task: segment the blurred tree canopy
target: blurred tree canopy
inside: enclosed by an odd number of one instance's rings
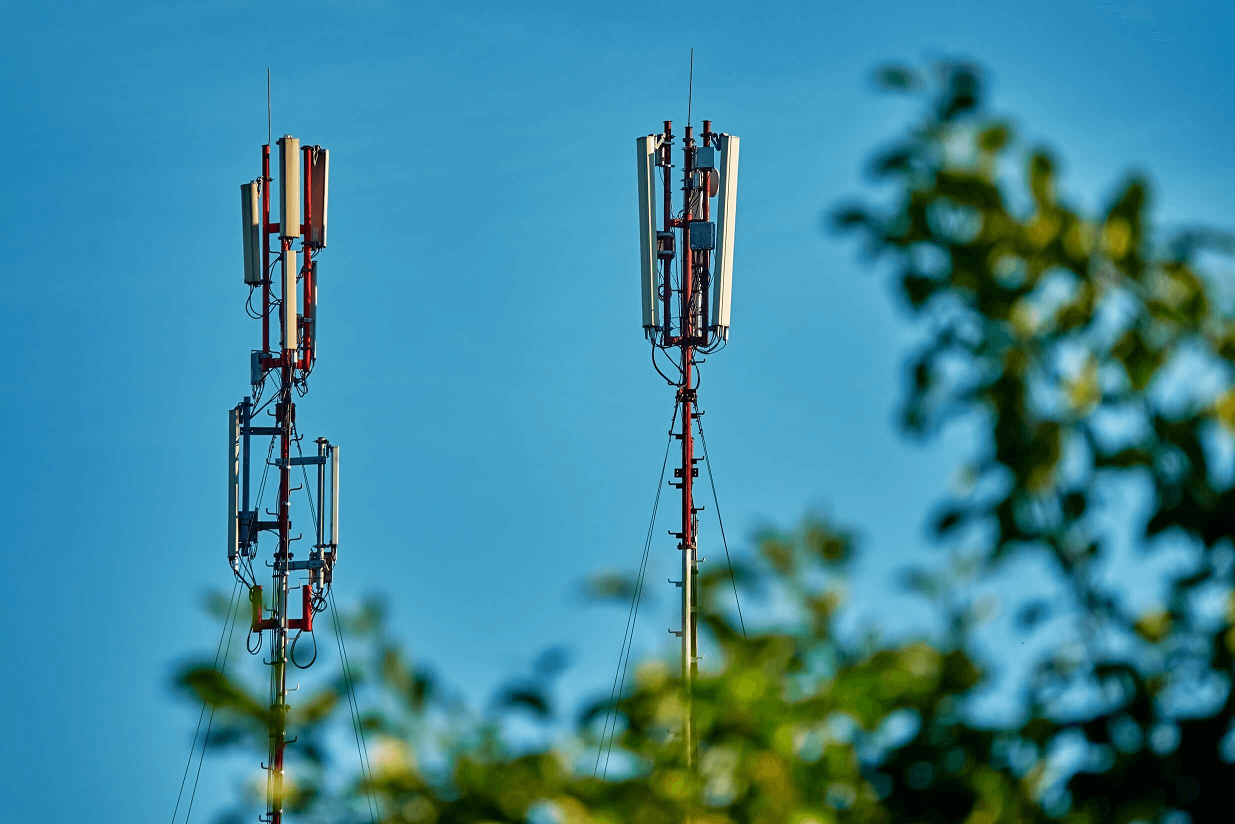
[[[703,576],[703,626],[717,653],[691,696],[700,740],[698,770],[685,770],[676,734],[686,704],[676,664],[640,661],[615,706],[604,699],[583,710],[569,735],[548,734],[543,744],[511,741],[509,717],[547,724],[556,717],[548,685],[564,661],[553,651],[480,713],[454,699],[386,635],[377,605],[342,619],[356,655],[349,671],[293,703],[289,810],[305,821],[655,823],[1012,822],[1205,822],[1230,820],[1223,793],[1235,778],[1233,720],[1235,463],[1235,312],[1203,265],[1233,247],[1225,234],[1194,229],[1165,237],[1153,227],[1148,182],[1136,176],[1121,184],[1102,214],[1084,215],[1063,196],[1051,153],[1019,146],[1010,123],[985,110],[981,72],[956,62],[921,71],[894,66],[878,73],[882,87],[920,99],[923,118],[875,157],[870,170],[881,193],[838,209],[831,219],[842,232],[860,237],[873,260],[894,270],[898,289],[924,336],[911,360],[900,425],[913,436],[929,437],[952,424],[974,434],[960,490],[944,491],[932,529],[953,562],[926,563],[907,580],[939,605],[947,631],[937,638],[894,643],[838,632],[846,571],[856,545],[853,535],[833,523],[809,519],[794,531],[758,536],[759,556],[741,568],[741,585],[776,593],[778,618],[743,634],[727,611],[728,571]],[[980,606],[957,596],[959,579],[996,581],[1023,557],[1052,566],[1056,597],[1014,604],[1026,635],[1047,632],[1046,651],[1016,692],[1017,714],[1006,723],[982,723],[968,707],[992,678],[973,641]],[[211,743],[265,750],[270,711],[264,693],[205,664],[186,668],[178,682],[218,710]],[[340,780],[337,730],[345,708],[366,731],[371,768]],[[1126,572],[1168,555],[1173,563],[1152,565],[1161,603],[1139,615],[1128,606]],[[261,801],[246,797],[234,817],[241,821]],[[603,738],[613,712],[616,735]]]

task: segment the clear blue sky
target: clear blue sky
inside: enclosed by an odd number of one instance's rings
[[[904,632],[927,614],[895,595],[891,572],[927,551],[922,523],[964,449],[963,433],[929,449],[904,443],[891,426],[902,361],[914,336],[880,274],[865,274],[852,246],[820,231],[824,210],[864,187],[863,161],[916,111],[871,91],[870,70],[884,60],[970,56],[992,69],[995,107],[1016,115],[1028,140],[1049,139],[1064,155],[1064,190],[1096,207],[1128,168],[1152,171],[1162,220],[1235,226],[1232,16],[1224,3],[942,2],[703,4],[657,12],[648,4],[301,2],[283,21],[270,14],[280,4],[7,2],[0,7],[0,229],[5,390],[3,502],[7,526],[0,724],[0,810],[5,821],[156,821],[169,819],[196,711],[168,691],[169,673],[189,655],[212,649],[218,626],[201,608],[203,593],[231,586],[223,546],[225,411],[243,395],[258,327],[244,316],[236,186],[258,175],[258,146],[266,139],[264,69],[273,68],[274,129],[332,149],[331,246],[321,258],[321,356],[298,419],[309,436],[326,435],[345,447],[341,559],[335,593],[346,605],[371,592],[387,596],[395,632],[447,680],[478,700],[547,645],[564,642],[577,657],[561,688],[570,700],[608,688],[625,611],[584,606],[576,587],[590,572],[636,565],[672,398],[650,367],[639,327],[632,139],[685,116],[687,49],[696,46],[695,114],[744,139],[731,346],[707,364],[701,396],[728,528],[741,548],[761,523],[789,525],[815,507],[863,531],[853,608]],[[661,525],[637,649],[659,650],[676,621],[668,578],[677,558]],[[207,760],[202,787],[230,792],[233,777]],[[714,524],[704,523],[705,556],[720,559]]]

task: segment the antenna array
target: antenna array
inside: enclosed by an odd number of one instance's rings
[[[270,632],[271,701],[269,761],[262,766],[267,770],[267,824],[281,824],[284,805],[288,662],[300,669],[293,652],[301,633],[313,633],[313,615],[325,609],[337,559],[338,531],[339,446],[318,437],[315,454],[303,455],[293,394],[304,395],[317,355],[317,255],[326,245],[329,169],[329,151],[316,146],[302,147],[298,139],[287,134],[277,142],[279,221],[271,221],[271,144],[262,146],[262,177],[241,186],[244,282],[250,287],[249,314],[262,322],[262,347],[251,352],[249,377],[254,391],[229,412],[229,468],[228,559],[234,575],[248,587],[251,610],[250,637],[259,636],[254,653],[261,650],[266,632]],[[296,559],[291,546],[303,536],[293,537],[291,515],[292,471],[299,466],[309,495],[315,540],[304,559]],[[263,533],[274,536],[273,583],[268,608],[253,567]],[[270,437],[256,496],[252,489],[252,439]],[[259,505],[269,469],[278,471],[278,498],[274,512]],[[301,574],[299,618],[291,618],[292,577]],[[278,318],[279,346],[272,348],[272,318]],[[310,488],[308,467],[316,470],[316,484]],[[260,292],[260,312],[252,305]],[[268,388],[273,392],[264,403],[261,398]],[[270,423],[257,423],[263,411]]]
[[[672,157],[674,138],[671,121],[665,121],[662,133],[636,138],[640,239],[642,326],[652,345],[653,365],[675,389],[680,411],[682,458],[671,483],[681,490],[681,530],[673,534],[682,553],[681,604],[681,631],[670,631],[682,639],[682,678],[688,697],[697,674],[699,656],[697,632],[698,512],[693,500],[693,481],[698,475],[693,439],[693,419],[704,414],[696,409],[699,354],[711,354],[726,345],[729,332],[738,171],[739,137],[711,131],[711,121],[703,120],[702,145],[697,145],[689,124],[682,142],[682,205],[676,213],[673,206]],[[695,765],[696,750],[692,711],[688,710],[684,719],[683,740],[687,767]],[[661,229],[657,229],[656,169],[661,169]],[[667,375],[659,364],[658,354],[678,357]],[[717,201],[714,217],[712,202]]]

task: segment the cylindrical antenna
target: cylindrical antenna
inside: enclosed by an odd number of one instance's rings
[[[299,339],[297,319],[297,294],[296,290],[298,269],[297,249],[287,248],[284,252],[284,278],[282,299],[283,307],[283,349],[294,353],[299,347]]]
[[[642,316],[642,325],[649,337],[654,335],[660,319],[659,293],[658,242],[655,191],[657,158],[660,148],[660,139],[655,134],[637,138],[638,209],[640,233],[640,273]]]
[[[286,239],[301,237],[301,169],[300,144],[299,139],[286,134],[279,142],[281,211],[281,236]]]
[[[268,66],[267,71],[267,101],[268,123],[268,134],[267,145],[271,145],[272,130],[271,125],[272,121],[271,116],[271,94],[270,69]]]
[[[333,443],[330,447],[330,473],[331,495],[330,500],[331,514],[330,540],[332,565],[337,553],[339,541],[339,485],[340,449],[339,445]]]
[[[239,535],[241,467],[241,432],[242,422],[239,408],[234,408],[229,411],[228,483],[228,529],[227,550],[229,563],[234,571],[238,572],[240,543]]]
[[[255,286],[261,284],[264,276],[261,254],[262,236],[260,201],[260,183],[256,181],[241,185],[242,233],[242,246],[244,258],[244,283]]]

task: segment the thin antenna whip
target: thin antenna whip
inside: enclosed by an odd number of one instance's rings
[[[687,126],[692,125],[691,116],[693,97],[693,46],[690,52],[690,65],[688,85],[688,107]]]
[[[271,96],[270,73],[270,69],[268,66],[267,71],[267,101],[268,123],[268,136],[267,145],[271,145],[272,132],[271,125]]]

